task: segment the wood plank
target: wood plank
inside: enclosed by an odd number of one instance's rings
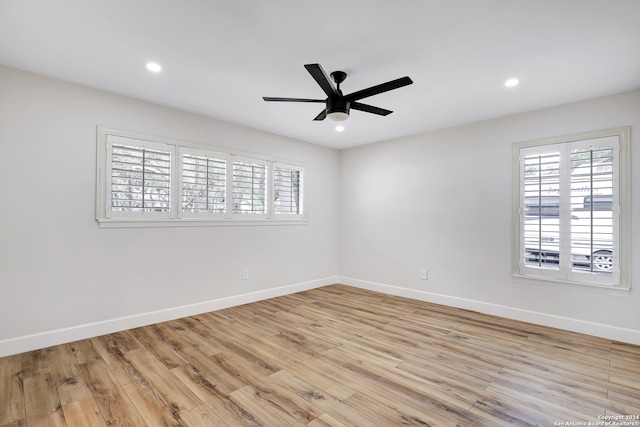
[[[632,354],[616,350],[611,350],[610,354],[610,358],[611,366],[615,368],[623,369],[626,371],[636,373],[640,373],[640,355],[636,354]]]
[[[407,364],[425,368],[437,372],[445,372],[449,375],[459,376],[469,383],[485,382],[488,383],[492,381],[497,373],[502,369],[505,363],[491,363],[475,358],[471,355],[464,354],[443,349],[436,346],[422,348],[419,352],[414,355],[406,357],[403,364],[398,366],[401,368]]]
[[[375,425],[386,426],[449,426],[455,426],[457,422],[441,417],[434,417],[426,411],[410,415],[397,411],[376,399],[362,393],[358,392],[346,399],[345,403],[374,420]]]
[[[95,360],[82,365],[80,368],[94,397],[104,419],[108,425],[114,425],[131,427],[144,426],[145,423],[134,405],[112,371],[111,371],[103,360]]]
[[[376,425],[373,419],[349,405],[343,400],[333,395],[327,391],[313,385],[300,378],[285,371],[281,371],[271,376],[275,381],[295,393],[334,418],[345,425],[356,426],[365,426]]]
[[[80,340],[69,344],[79,366],[93,361],[101,360],[100,356],[93,347],[93,344],[91,340]]]
[[[390,369],[398,366],[402,361],[394,357],[379,351],[373,348],[369,348],[357,341],[350,341],[352,342],[347,342],[340,346],[330,349],[323,354],[326,355],[333,355],[338,358],[347,357],[361,365],[374,368]]]
[[[607,366],[603,364],[599,365],[586,365],[577,361],[574,363],[572,359],[568,355],[558,352],[545,353],[545,349],[538,348],[534,349],[525,349],[514,354],[511,361],[524,365],[536,366],[541,371],[553,372],[557,374],[571,378],[590,380],[593,379],[598,380],[609,380],[610,373]]]
[[[150,384],[144,380],[128,382],[123,387],[135,407],[136,407],[147,426],[187,427],[186,423],[181,417],[178,408],[170,403],[164,400],[158,391],[153,388]]]
[[[127,359],[131,360],[142,374],[144,378],[138,382],[146,386],[151,383],[154,389],[163,397],[165,402],[172,407],[172,411],[183,412],[195,408],[203,403],[181,382],[173,375],[169,369],[148,350],[144,349],[132,350],[126,354]]]
[[[89,426],[94,427],[98,427],[107,426],[102,416],[99,408],[92,396],[87,398],[67,404],[62,407],[67,427],[85,427]]]
[[[34,376],[38,376],[43,374],[50,373],[50,367],[48,355],[50,349],[42,349],[21,354],[22,370],[23,379],[29,378]]]
[[[24,395],[21,355],[15,355],[4,358],[0,364],[0,426],[22,422],[25,418]]]
[[[233,307],[227,311],[228,315],[238,322],[243,327],[259,331],[263,335],[275,335],[281,332],[277,326],[267,322],[264,322],[260,314],[261,310],[253,310],[252,307],[259,307],[254,305],[243,305],[241,306]]]
[[[261,357],[270,363],[275,365],[276,363],[287,364],[298,362],[311,358],[309,354],[299,352],[295,346],[289,343],[283,344],[284,340],[275,340],[274,337],[264,337],[257,335],[252,343],[246,345],[247,348],[257,351],[261,348]]]
[[[57,393],[62,405],[66,405],[73,402],[87,399],[91,397],[90,391],[83,375],[79,368],[74,354],[69,344],[59,345],[51,348],[49,355],[51,373],[56,384]]]
[[[200,427],[204,426],[209,427],[228,427],[228,424],[223,421],[215,412],[205,405],[201,405],[181,414],[181,417],[188,426],[193,427]]]
[[[460,374],[454,369],[450,369],[445,366],[440,366],[431,364],[427,367],[409,363],[404,363],[396,368],[397,370],[421,379],[428,383],[464,400],[473,401],[487,396],[485,390],[491,382],[473,377],[464,374]]]
[[[631,415],[640,414],[640,392],[636,389],[631,389],[622,392],[609,390],[607,397],[609,404],[608,409],[610,408],[620,413]]]
[[[50,373],[34,376],[24,379],[25,410],[27,426],[43,426],[62,427],[66,426],[64,417],[56,389],[55,383]]]
[[[223,391],[204,377],[200,371],[191,366],[183,366],[171,370],[195,395],[209,407],[222,419],[232,426],[238,424],[245,426],[265,426],[265,424],[248,410],[231,399],[229,393]]]
[[[250,412],[258,414],[263,423],[268,426],[303,426],[304,424],[298,421],[282,408],[274,404],[260,392],[255,390],[252,386],[248,385],[238,390],[234,391],[230,394],[232,400],[242,407],[247,408]]]
[[[143,328],[136,328],[130,331],[137,341],[141,343],[140,349],[144,348],[152,353],[168,370],[187,363],[185,359],[175,350],[177,346],[179,351],[179,344],[175,344],[164,330],[155,325],[151,325]],[[125,354],[130,354],[130,351]]]
[[[222,352],[224,350],[216,343],[212,330],[207,328],[199,318],[190,318],[188,319],[180,319],[164,323],[159,325],[159,331],[163,331],[167,338],[170,336],[184,341],[188,344],[196,348],[206,355],[211,356]],[[171,335],[166,329],[171,329]]]
[[[478,400],[471,409],[472,413],[483,416],[489,420],[490,425],[503,426],[511,426],[515,425],[520,426],[536,427],[541,425],[546,426],[553,426],[559,420],[554,416],[539,412],[517,401],[511,400],[504,396],[498,399],[496,398],[485,398]]]
[[[351,388],[335,381],[327,382],[324,375],[311,369],[293,375],[288,370],[275,373],[271,378],[322,409],[328,414],[339,412],[343,420],[348,423],[353,418],[357,419],[362,417],[362,411],[357,409],[352,405],[345,406],[346,402],[357,392]],[[354,385],[361,391],[362,396],[366,392],[375,402],[371,403],[371,407],[387,407],[402,414],[406,419],[397,425],[409,422],[416,422],[421,425],[444,426],[454,426],[456,422],[427,409],[409,400],[401,398],[388,390],[375,384],[359,383]],[[326,372],[335,376],[336,371],[332,368]]]
[[[547,402],[554,405],[558,405],[581,414],[597,419],[597,416],[604,413],[605,408],[601,406],[603,399],[598,399],[598,395],[587,393],[579,393],[574,389],[546,381],[541,381],[534,377],[526,377],[519,373],[507,370],[503,370],[499,374],[498,378],[490,384],[493,385],[499,385],[510,389]]]
[[[285,409],[288,414],[302,424],[306,424],[321,415],[323,411],[301,396],[274,381],[270,378],[260,376],[256,378],[251,382],[251,386],[260,399],[276,408]]]
[[[2,425],[0,427],[25,427],[26,425],[26,420],[22,419],[11,423]]]
[[[310,386],[323,390],[328,392],[331,388],[341,384],[324,373],[312,369],[304,363],[295,362],[285,366],[287,368],[270,375],[270,378],[275,379],[279,378],[280,373],[284,376],[294,376],[299,378]],[[343,389],[339,395],[330,393],[335,397],[341,400],[356,392],[351,388],[344,386]]]
[[[307,424],[308,427],[346,427],[346,425],[337,420],[328,414],[324,413],[322,415]]]
[[[110,338],[119,349],[121,352],[126,353],[133,350],[144,348],[147,346],[138,340],[134,332],[138,329],[132,329],[128,330],[116,332],[109,335]]]
[[[296,328],[303,333],[311,335],[331,343],[337,345],[344,341],[362,337],[363,336],[352,331],[345,331],[339,328],[333,327],[332,321],[318,320]]]
[[[565,407],[560,403],[543,399],[538,395],[534,396],[529,394],[529,390],[525,387],[517,389],[511,386],[493,383],[486,390],[493,394],[498,401],[502,401],[508,399],[518,402],[519,405],[533,409],[545,414],[545,417],[551,417],[556,420],[591,422],[597,422],[597,418],[573,410]],[[475,413],[482,411],[477,404],[471,411]],[[600,415],[604,414],[604,410],[601,410]],[[514,412],[506,412],[508,414]]]
[[[121,346],[119,341],[113,337],[108,335],[96,337],[91,339],[93,347],[117,379],[118,382],[122,385],[141,379],[142,375],[137,369],[125,356],[125,351],[128,351],[126,346]]]
[[[210,357],[203,353],[197,348],[186,344],[182,349],[182,354],[189,364],[189,368],[197,372],[198,375],[225,393],[229,393],[246,385],[246,383],[233,372],[228,372],[224,369],[222,369],[219,362],[224,359],[225,353],[218,353],[219,358]]]
[[[307,305],[309,306],[305,306],[305,310],[311,314],[315,315],[319,319],[315,321],[328,326],[338,330],[339,330],[352,336],[353,338],[362,336],[363,332],[374,330],[375,326],[360,322],[355,322],[351,320],[344,318],[342,314],[338,311],[325,308],[312,304]]]

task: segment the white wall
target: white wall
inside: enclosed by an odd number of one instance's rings
[[[94,335],[163,319],[335,282],[338,271],[337,200],[338,151],[321,147],[7,68],[0,67],[0,314],[0,355],[41,347],[61,341]],[[99,229],[95,220],[96,125],[170,138],[187,140],[307,163],[307,202],[309,218],[307,225],[123,229]],[[250,281],[241,280],[242,267],[250,268]],[[178,311],[175,307],[190,306]]]
[[[628,93],[532,112],[345,150],[340,153],[340,272],[346,283],[412,297],[633,342],[640,344],[640,229],[632,216],[632,292],[617,295],[589,289],[516,283],[511,276],[512,254],[511,219],[512,193],[512,143],[626,125],[632,125],[632,213],[638,212],[640,207],[640,148],[640,91]],[[428,281],[420,280],[419,274],[422,267],[428,268]]]
[[[616,296],[589,290],[515,283],[511,276],[511,151],[513,142],[626,125],[632,125],[632,167],[640,164],[637,131],[640,127],[640,91],[350,149],[341,152],[114,95],[0,66],[0,331],[0,356],[322,285],[337,281],[378,290],[640,343],[639,251],[633,252],[633,292]],[[307,162],[308,225],[272,226],[120,229],[99,229],[95,221],[96,125],[184,140]],[[640,176],[632,172],[632,212],[638,212]],[[419,280],[419,269],[429,268],[429,281]],[[250,281],[241,280],[241,268],[250,268]],[[640,243],[640,228],[633,226],[633,243]]]

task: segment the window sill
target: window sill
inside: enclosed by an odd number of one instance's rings
[[[514,282],[527,285],[538,285],[556,287],[567,289],[583,290],[592,291],[614,295],[629,294],[631,290],[630,286],[616,286],[600,284],[592,284],[581,282],[576,282],[568,281],[546,277],[541,278],[530,276],[526,276],[519,274],[513,274]]]
[[[169,227],[202,227],[247,226],[280,226],[303,225],[307,224],[307,219],[250,219],[252,218],[245,219],[219,220],[182,218],[184,219],[147,219],[142,220],[128,219],[101,219],[97,220],[99,228],[146,228]]]

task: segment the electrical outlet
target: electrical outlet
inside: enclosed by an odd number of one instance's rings
[[[420,273],[420,276],[421,280],[428,280],[428,273],[427,269],[422,269]]]
[[[249,269],[247,268],[243,268],[242,271],[242,280],[248,280],[249,278]]]

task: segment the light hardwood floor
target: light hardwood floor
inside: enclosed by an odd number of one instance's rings
[[[602,422],[601,417],[620,415],[640,416],[640,347],[340,285],[334,285],[282,297],[62,345],[0,359],[0,426],[146,426],[443,426],[553,426],[563,422]],[[617,420],[631,423],[640,426],[640,420]]]

